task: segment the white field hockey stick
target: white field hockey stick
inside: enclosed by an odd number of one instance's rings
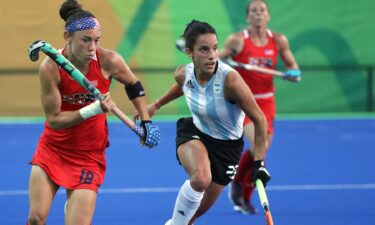
[[[254,65],[239,63],[234,61],[230,58],[227,59],[222,61],[225,63],[226,63],[231,66],[234,67],[242,68],[246,70],[259,72],[265,74],[281,78],[283,78],[285,77],[285,73],[280,71],[270,69]],[[301,81],[301,76],[294,76],[291,81],[293,81],[297,82]]]
[[[74,65],[59,52],[47,42],[42,40],[38,40],[33,42],[29,48],[28,52],[29,58],[33,61],[37,61],[39,57],[39,51],[43,52],[59,65],[62,68],[76,81],[98,100],[102,101],[105,97]],[[145,136],[144,130],[138,126],[130,119],[116,106],[111,109],[111,112],[114,114],[141,138]]]
[[[224,62],[233,67],[235,67],[242,68],[246,70],[259,72],[281,78],[284,77],[284,72],[274,70],[254,65],[239,63],[234,61],[230,58],[224,60]]]
[[[229,58],[225,60],[221,60],[225,63],[233,67],[235,67],[242,68],[246,70],[260,72],[269,75],[277,77],[282,78],[285,76],[285,73],[280,71],[269,69],[262,67],[254,65],[239,63],[234,61],[230,58]],[[181,52],[185,52],[185,41],[183,38],[179,38],[176,42],[175,44],[177,49],[181,51]],[[300,77],[298,77],[297,76],[296,81],[300,81]]]

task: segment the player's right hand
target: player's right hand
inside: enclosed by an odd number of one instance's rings
[[[264,164],[263,160],[257,160],[255,161],[254,162],[254,170],[252,178],[252,181],[255,183],[256,180],[259,179],[261,180],[265,188],[267,183],[271,178],[271,177],[269,173],[265,167]]]

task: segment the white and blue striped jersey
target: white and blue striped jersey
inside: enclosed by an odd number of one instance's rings
[[[224,140],[237,140],[243,135],[243,127],[244,113],[240,107],[236,104],[234,104],[225,99],[224,92],[224,81],[229,72],[233,70],[232,68],[218,60],[218,65],[215,73],[209,81],[205,85],[200,85],[197,81],[195,74],[193,63],[187,64],[185,68],[185,77],[184,84],[182,88],[189,108],[192,114],[194,124],[200,131],[214,138]]]

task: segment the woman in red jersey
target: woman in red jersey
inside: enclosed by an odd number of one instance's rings
[[[54,197],[60,186],[66,188],[68,203],[66,208],[65,225],[71,225],[75,224],[86,225],[91,223],[95,207],[98,189],[103,182],[106,169],[105,149],[109,146],[106,114],[115,104],[108,93],[112,77],[120,83],[124,84],[127,95],[136,109],[140,114],[142,125],[147,137],[149,129],[159,129],[152,125],[147,110],[143,87],[139,80],[131,71],[121,56],[113,51],[99,47],[99,42],[101,35],[100,24],[92,13],[82,9],[81,5],[74,0],[67,0],[61,5],[60,16],[65,22],[64,38],[67,44],[60,52],[72,63],[103,93],[107,93],[105,99],[101,103],[97,100],[75,81],[51,59],[46,57],[40,66],[41,102],[46,118],[45,127],[40,139],[35,153],[30,163],[32,163],[29,186],[29,193],[30,209],[28,219],[28,224],[33,225],[45,224]],[[148,143],[144,137],[141,142],[150,147],[157,146],[157,142]]]
[[[256,65],[270,69],[275,69],[277,62],[277,57],[280,56],[287,69],[284,76],[284,80],[297,81],[300,79],[301,73],[293,55],[289,47],[288,41],[285,35],[273,32],[267,28],[270,17],[267,4],[264,0],[250,0],[246,8],[247,20],[249,24],[248,28],[230,35],[225,42],[224,47],[219,54],[220,58],[224,60],[230,57],[235,61],[244,64]],[[254,167],[254,162],[253,158],[254,152],[254,124],[246,117],[244,123],[244,133],[250,143],[250,148],[245,150],[242,156],[237,170],[237,174],[231,184],[229,190],[229,196],[234,205],[234,209],[245,214],[252,214],[256,213],[256,209],[252,205],[250,199],[255,186],[251,181]],[[272,76],[253,71],[246,70],[242,68],[236,68],[250,88],[254,95],[258,104],[265,115],[268,123],[268,149],[272,141],[274,128],[274,123],[276,111],[274,95],[275,90]]]

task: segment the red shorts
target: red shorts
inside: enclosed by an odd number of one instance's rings
[[[70,190],[81,189],[88,189],[97,192],[103,182],[106,170],[106,166],[105,149],[86,151],[73,151],[70,149],[57,148],[43,142],[39,142],[36,151],[30,164],[39,166],[46,172],[50,179],[58,185]]]
[[[273,134],[274,130],[274,121],[276,113],[276,109],[275,104],[274,97],[269,97],[271,98],[261,99],[256,99],[256,101],[260,108],[264,114],[266,118],[268,124],[268,128],[267,131],[269,134]],[[250,123],[251,123],[251,121],[246,115],[244,121],[244,126]]]

